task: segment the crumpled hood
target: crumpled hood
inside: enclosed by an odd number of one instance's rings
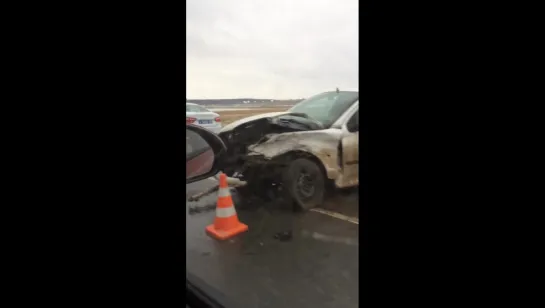
[[[284,112],[274,112],[255,115],[244,118],[231,123],[225,126],[221,129],[220,133],[228,132],[241,125],[244,124],[257,120],[267,118],[271,118],[280,116],[285,115],[293,114],[292,112],[286,111]]]
[[[231,176],[240,167],[240,163],[248,157],[248,146],[262,143],[274,135],[281,135],[296,132],[305,132],[323,130],[324,128],[323,124],[315,119],[309,118],[306,114],[286,111],[284,112],[278,112],[266,113],[252,116],[241,119],[223,127],[218,136],[224,141],[227,148],[227,152],[223,163],[224,167],[222,171]]]

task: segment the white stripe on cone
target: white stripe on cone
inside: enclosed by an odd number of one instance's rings
[[[218,197],[224,197],[229,196],[231,195],[229,189],[230,188],[219,188]]]
[[[231,206],[227,208],[216,208],[216,217],[223,218],[227,218],[237,214],[236,213],[235,210],[233,206]]]

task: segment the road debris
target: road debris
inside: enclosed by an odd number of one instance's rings
[[[274,235],[274,238],[279,240],[280,241],[284,242],[292,240],[293,237],[291,229],[290,231],[286,231],[280,232]]]
[[[211,205],[197,206],[188,206],[189,214],[192,215],[202,213],[207,213],[215,210],[216,208],[216,204],[209,204]]]
[[[196,194],[188,198],[188,201],[192,202],[193,201],[197,201],[203,197],[213,193],[217,191],[219,187],[219,183],[202,192]],[[227,184],[231,187],[241,187],[246,185],[247,183],[237,178],[227,177]]]

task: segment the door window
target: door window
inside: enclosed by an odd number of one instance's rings
[[[357,110],[350,119],[347,123],[347,130],[350,132],[355,132],[359,131],[359,110]]]

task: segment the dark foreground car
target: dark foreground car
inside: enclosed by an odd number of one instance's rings
[[[214,161],[214,153],[212,149],[205,140],[193,131],[188,130],[186,134],[186,157],[192,157],[192,163],[187,165],[186,172],[186,177],[191,178],[197,175],[202,174],[208,173],[212,168]]]
[[[225,152],[226,148],[222,141],[210,131],[193,125],[186,125],[186,169],[188,170],[186,176],[186,183],[192,183],[212,176],[218,173],[221,159]],[[186,280],[186,307],[192,308],[203,307],[234,307],[223,294],[211,287],[203,281],[190,273],[187,273]]]

